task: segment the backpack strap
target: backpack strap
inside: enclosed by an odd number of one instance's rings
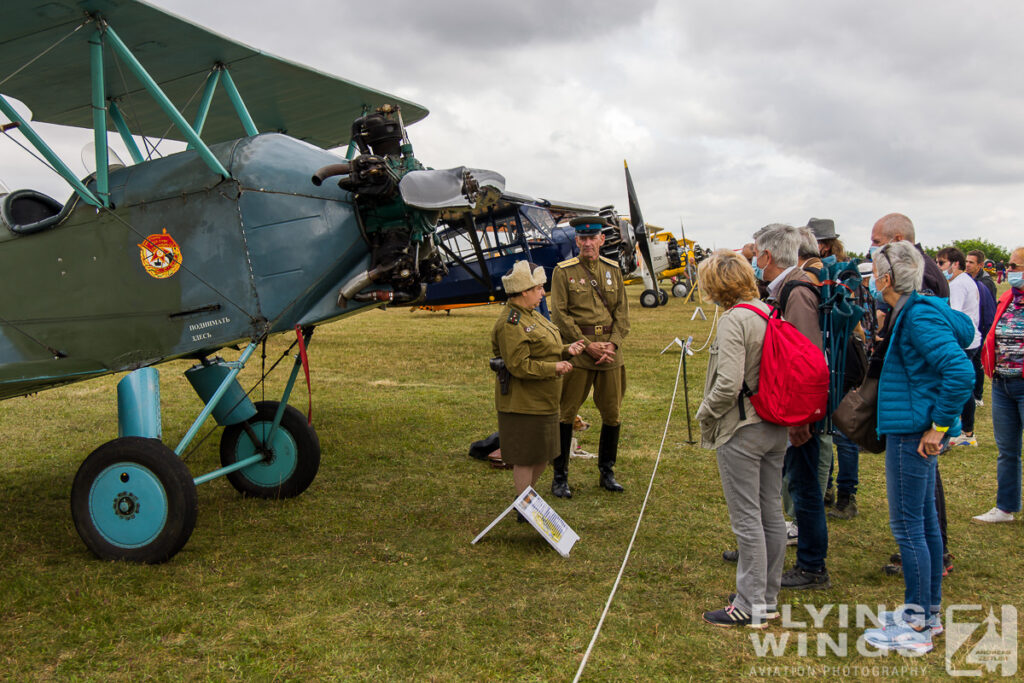
[[[749,304],[738,303],[733,306],[733,308],[742,308],[753,311],[768,321],[770,315],[765,313],[756,307]]]
[[[784,315],[786,310],[789,298],[793,290],[798,287],[810,288],[814,292],[820,303],[821,294],[819,286],[809,282],[801,280],[794,280],[783,285],[778,301],[778,307]]]
[[[754,395],[744,379],[738,399],[738,403],[740,420],[745,420],[746,416],[743,401],[744,397],[750,398]],[[747,304],[740,303],[734,305],[733,308],[742,308],[753,311],[766,320],[770,320],[771,315],[765,313],[757,307]],[[777,309],[772,309],[770,313],[777,313]]]

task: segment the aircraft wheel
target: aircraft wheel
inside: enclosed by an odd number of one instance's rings
[[[686,283],[682,282],[678,282],[673,285],[672,290],[672,295],[677,298],[683,298],[689,293],[689,289]]]
[[[640,300],[641,306],[647,308],[656,308],[659,304],[659,295],[657,291],[649,289],[644,291],[641,293]]]
[[[287,498],[299,495],[312,483],[318,471],[321,451],[317,435],[300,411],[291,406],[286,406],[281,422],[269,447],[269,455],[266,459],[226,475],[230,483],[240,492],[248,496],[273,499]],[[271,428],[280,402],[274,401],[256,402],[257,414],[247,422],[260,443],[255,445],[243,423],[226,427],[220,443],[220,458],[224,467],[259,453]]]
[[[663,306],[667,304],[669,297],[668,293],[663,289],[659,289],[658,292],[659,305]]]
[[[71,512],[77,531],[88,548],[101,559],[155,564],[167,561],[185,545],[194,529],[198,510],[196,490],[191,472],[174,452],[158,440],[138,437],[123,437],[105,443],[91,453],[81,465],[75,477],[71,494]]]

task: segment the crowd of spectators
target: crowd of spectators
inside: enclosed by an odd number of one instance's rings
[[[990,377],[995,440],[998,450],[996,507],[972,519],[980,524],[1012,521],[1021,508],[1021,441],[1024,428],[1024,248],[1017,248],[1004,268],[1011,287],[999,298],[983,252],[943,248],[933,260],[920,248],[912,221],[902,214],[888,214],[874,224],[868,258],[859,268],[864,282],[853,298],[867,311],[849,341],[866,360],[863,375],[877,381],[877,435],[885,438],[886,480],[890,527],[899,548],[885,570],[903,576],[905,588],[901,610],[884,614],[880,627],[865,632],[865,639],[879,648],[921,652],[932,649],[932,636],[942,632],[941,614],[942,579],[952,568],[938,455],[955,446],[976,447],[975,410],[984,403],[984,376]],[[785,320],[828,356],[835,345],[825,344],[817,294],[830,267],[849,259],[831,220],[811,219],[806,227],[768,224],[741,250],[716,252],[702,264],[697,277],[703,294],[724,309],[709,362],[704,399],[698,412],[704,447],[715,449],[737,549],[722,556],[737,563],[736,591],[725,608],[703,614],[713,625],[762,627],[776,615],[779,590],[828,589],[832,581],[827,568],[828,519],[851,520],[857,516],[858,446],[826,421],[785,427],[760,418],[739,386],[756,384],[766,326],[759,312],[777,308]],[[795,537],[797,550],[793,567],[783,568],[785,543]],[[831,391],[845,394],[858,380]],[[786,524],[783,510],[795,520]]]

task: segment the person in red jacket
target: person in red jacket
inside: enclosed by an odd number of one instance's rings
[[[973,517],[972,521],[979,523],[1011,522],[1021,509],[1022,483],[1021,454],[1024,407],[1024,247],[1017,247],[1006,265],[1007,278],[1012,287],[1000,297],[993,322],[982,348],[982,362],[985,372],[991,379],[993,429],[998,452],[996,506],[987,512]]]

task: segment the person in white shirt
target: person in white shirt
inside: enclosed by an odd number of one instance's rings
[[[949,281],[950,295],[949,303],[950,307],[969,316],[975,328],[974,338],[965,351],[973,364],[975,357],[979,354],[982,340],[979,328],[980,314],[980,304],[978,287],[973,279],[966,271],[966,258],[960,250],[954,247],[940,249],[936,256],[936,262]],[[953,439],[949,443],[957,445],[977,446],[977,439],[974,434],[974,427],[976,403],[972,395],[965,405],[961,415],[962,435]]]

